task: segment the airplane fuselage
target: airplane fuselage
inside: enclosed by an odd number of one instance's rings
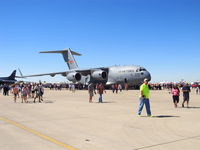
[[[151,76],[150,74],[145,68],[137,66],[112,66],[114,67],[109,67],[108,78],[108,80],[106,84],[110,84],[121,83],[121,84],[128,83],[130,85],[138,85],[142,83],[145,78],[148,78],[146,79],[151,80]]]
[[[16,70],[14,70],[12,74],[8,77],[0,77],[0,84],[12,84],[16,82],[18,80],[15,80]]]
[[[130,85],[140,85],[146,77],[149,80],[151,80],[151,76],[149,72],[144,68],[139,66],[135,66],[131,65],[133,66],[118,66],[106,67],[109,69],[104,70],[99,69],[100,72],[101,71],[105,71],[107,75],[108,76],[104,79],[101,79],[101,80],[93,78],[91,75],[87,75],[87,76],[82,75],[81,80],[77,82],[79,83],[84,84],[87,84],[91,82],[96,83],[103,83],[107,85],[118,84],[124,84],[126,83]],[[76,70],[74,70],[70,73],[76,73]],[[98,70],[98,69],[96,70],[97,72]]]

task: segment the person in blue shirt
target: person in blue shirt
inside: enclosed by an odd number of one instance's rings
[[[187,108],[189,108],[189,102],[190,98],[189,93],[191,92],[190,87],[188,84],[185,84],[182,89],[183,95],[183,101],[182,106],[183,108],[186,101],[187,103]]]

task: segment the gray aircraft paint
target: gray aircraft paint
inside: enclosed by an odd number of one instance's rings
[[[69,49],[63,49],[65,50],[53,51],[49,51],[39,52],[42,53],[58,53],[62,54],[63,57],[68,66],[69,70],[78,69],[78,66],[73,56],[74,55],[80,56],[82,54],[79,54],[75,52],[71,51],[71,49],[67,50]]]
[[[95,68],[83,69],[79,69],[77,64],[73,56],[73,55],[77,55],[80,56],[81,54],[75,52],[70,49],[66,49],[64,50],[53,51],[49,51],[39,52],[42,53],[59,53],[63,55],[63,57],[69,68],[69,71],[64,72],[60,72],[41,74],[25,76],[23,77],[33,77],[40,76],[49,75],[53,77],[57,74],[67,77],[67,79],[75,79],[75,76],[76,78],[81,80],[70,80],[76,83],[87,84],[91,82],[95,83],[102,82],[108,85],[113,84],[120,83],[122,84],[127,83],[130,85],[138,85],[142,83],[145,78],[151,80],[151,76],[149,72],[144,68],[139,66],[129,65],[131,66],[115,66],[109,67]],[[107,74],[107,78],[95,77],[98,76],[103,75],[104,72],[104,75]]]
[[[112,66],[114,67],[109,67],[109,71],[107,84],[121,83],[125,83],[126,81],[132,85],[137,85],[142,83],[145,78],[151,79],[150,73],[144,68],[139,66]],[[144,71],[139,71],[141,69]]]

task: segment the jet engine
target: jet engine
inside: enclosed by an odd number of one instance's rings
[[[82,76],[81,74],[76,72],[71,72],[73,73],[69,73],[66,78],[70,81],[75,82],[77,82],[81,80]]]
[[[98,70],[94,71],[91,75],[94,79],[101,80],[106,80],[107,78],[107,72],[106,72],[102,70]]]

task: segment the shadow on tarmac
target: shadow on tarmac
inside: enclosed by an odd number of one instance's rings
[[[53,103],[56,101],[54,100],[45,100],[40,103]],[[32,104],[39,103],[39,101],[37,99],[35,103],[32,101],[28,101],[29,104]]]
[[[95,103],[117,103],[115,102],[109,101],[111,102],[92,102]]]
[[[153,116],[153,118],[176,118],[181,116],[177,116],[167,115],[160,115],[156,116]]]
[[[56,101],[54,100],[44,100],[44,103],[54,103]]]
[[[200,109],[200,107],[194,107],[196,106],[192,107],[188,107],[189,109]],[[186,108],[187,108],[187,107],[186,107]]]
[[[177,116],[167,115],[159,115],[155,116],[151,116],[150,118],[177,118],[181,116]],[[148,116],[139,116],[142,117],[150,117]]]

